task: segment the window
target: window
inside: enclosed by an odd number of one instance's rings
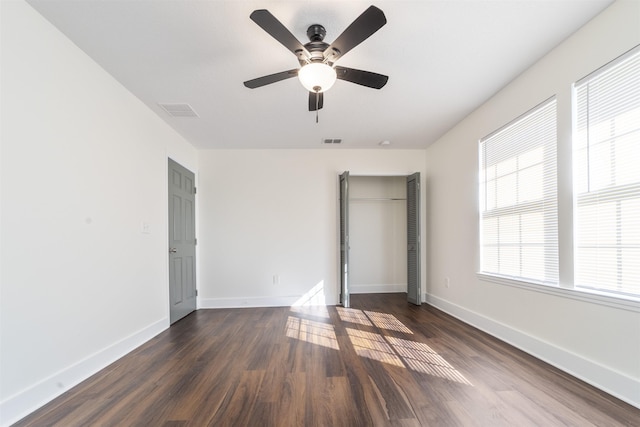
[[[557,183],[556,170],[557,159],[556,102],[555,97],[548,100],[509,124],[480,140],[480,187],[481,273],[506,278],[553,285],[558,285]]]
[[[622,294],[640,295],[640,48],[635,49],[574,84],[575,117],[574,128],[574,267],[575,287]]]

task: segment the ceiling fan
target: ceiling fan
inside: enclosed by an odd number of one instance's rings
[[[323,93],[331,87],[337,79],[376,89],[384,87],[388,80],[388,76],[361,70],[338,66],[334,64],[340,57],[365,40],[387,23],[386,18],[383,12],[375,6],[370,6],[344,30],[342,34],[330,45],[323,41],[327,31],[322,25],[316,24],[310,26],[307,31],[310,41],[304,45],[276,18],[268,10],[262,9],[253,11],[249,18],[289,50],[296,56],[301,67],[261,77],[244,82],[245,87],[253,89],[297,76],[302,84],[309,92],[308,111],[317,111],[323,107]]]

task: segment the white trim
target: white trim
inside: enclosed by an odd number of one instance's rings
[[[575,87],[583,84],[586,80],[590,80],[595,78],[607,71],[612,67],[624,61],[633,55],[637,53],[640,49],[640,45],[636,45],[630,49],[602,66],[576,81],[573,85]]]
[[[352,177],[408,177],[416,172],[397,172],[399,173],[390,172],[386,173],[374,172],[366,173],[368,172],[355,172],[349,171],[349,176]],[[339,172],[338,176],[341,174]]]
[[[396,293],[407,292],[407,283],[401,284],[374,284],[360,285],[350,284],[350,294],[376,293]]]
[[[277,296],[273,297],[244,297],[222,298],[198,298],[198,309],[236,308],[278,307],[288,307],[295,306],[301,300],[302,296]],[[313,305],[328,305],[326,304],[310,304]]]
[[[532,336],[489,318],[443,299],[426,293],[425,302],[525,352],[592,385],[605,392],[636,407],[640,408],[640,381],[619,372]]]
[[[169,327],[169,318],[164,318],[123,339],[48,377],[26,389],[8,398],[0,403],[0,426],[4,427],[13,424],[99,371],[146,342]]]
[[[310,298],[305,295],[295,295],[293,296],[274,296],[252,297],[203,298],[198,298],[197,305],[198,309],[239,308],[276,307],[306,306],[329,305],[334,305],[339,303],[329,296],[323,295],[318,298]],[[406,292],[408,286],[406,284],[385,284],[363,285],[350,285],[350,294],[369,293],[387,293]]]
[[[526,118],[533,113],[538,112],[535,110],[541,109],[552,102],[556,101],[556,95],[553,95],[531,108],[526,111],[494,131],[479,140],[480,143],[486,142],[489,139],[508,129],[508,128]]]
[[[476,273],[479,280],[502,285],[506,285],[520,288],[532,291],[549,294],[556,296],[592,303],[635,312],[640,312],[640,298],[636,298],[629,296],[614,296],[602,292],[579,289],[559,287],[522,281],[510,278],[480,273]]]

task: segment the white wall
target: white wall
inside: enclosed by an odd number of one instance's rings
[[[201,224],[199,230],[199,299],[201,307],[242,306],[273,306],[307,302],[334,304],[338,301],[338,174],[348,169],[353,175],[407,175],[414,172],[424,173],[424,150],[377,150],[319,149],[315,150],[227,150],[201,151],[199,157],[199,214]],[[278,283],[274,284],[273,275],[278,275]]]
[[[476,275],[479,266],[477,185],[478,169],[478,140],[552,95],[557,94],[559,117],[559,175],[561,246],[561,258],[571,259],[570,224],[572,201],[567,190],[571,184],[570,156],[571,152],[571,84],[582,77],[640,43],[640,1],[618,1],[541,60],[455,127],[427,150],[428,262],[427,298],[432,303],[556,365],[640,407],[640,314],[637,310],[612,307],[535,291],[480,281]],[[561,282],[566,285],[573,279],[569,268],[561,272]],[[444,287],[445,277],[450,277],[450,288]]]
[[[555,92],[561,117],[570,117],[570,83],[640,42],[640,2],[618,2],[428,149],[425,168],[425,151],[373,150],[232,150],[197,152],[23,1],[1,1],[0,5],[2,40],[1,171],[0,338],[0,424],[7,424],[37,407],[168,326],[166,158],[170,157],[199,174],[198,212],[200,305],[204,307],[243,305],[285,305],[306,300],[322,286],[325,303],[337,303],[337,174],[345,170],[364,175],[422,173],[422,178],[423,242],[423,288],[431,302],[568,370],[635,404],[639,404],[640,340],[637,312],[477,281],[477,140]],[[151,234],[141,234],[143,221],[151,225]],[[570,138],[570,129],[560,127],[560,136]],[[451,288],[444,288],[444,277],[451,277]]]
[[[67,389],[168,326],[167,241],[167,155],[196,170],[196,151],[139,101],[23,1],[1,1],[2,70],[1,162],[1,273],[0,424],[7,424]],[[143,221],[151,226],[150,234],[141,233]]]
[[[352,293],[407,292],[407,242],[406,177],[384,176],[351,176],[349,180],[349,213],[350,251],[349,255],[350,267],[350,289]]]

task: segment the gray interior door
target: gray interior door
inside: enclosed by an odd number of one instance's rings
[[[346,171],[340,175],[339,196],[340,248],[340,303],[346,308],[350,307],[349,288],[349,222],[348,195],[349,187],[348,183],[349,173],[350,172]]]
[[[420,272],[420,226],[419,222],[420,216],[420,173],[415,173],[407,177],[407,190],[406,192],[407,200],[407,297],[409,302],[417,305],[421,305]]]
[[[195,255],[196,238],[195,233],[195,195],[194,174],[169,158],[168,163],[169,229],[169,275],[170,297],[170,323],[173,323],[189,314],[196,309]]]

